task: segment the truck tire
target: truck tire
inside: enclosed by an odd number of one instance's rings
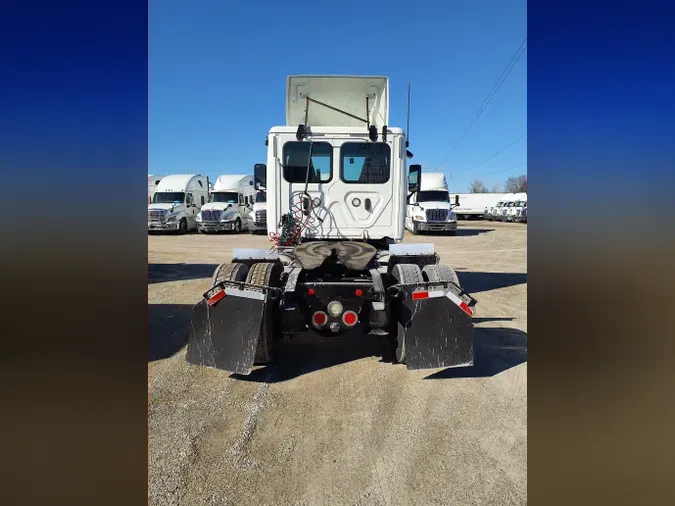
[[[234,233],[237,234],[241,232],[241,221],[238,217],[235,222],[235,224]]]
[[[179,222],[179,228],[178,232],[181,236],[182,235],[186,234],[188,230],[187,220],[183,217]]]
[[[437,265],[427,265],[422,270],[422,274],[424,281],[433,282],[452,282],[459,286],[461,286],[456,272],[449,266],[439,264]]]
[[[249,270],[248,266],[246,264],[238,263],[225,263],[218,266],[214,272],[212,279],[212,286],[227,280],[242,282],[246,281]]]
[[[414,264],[396,264],[392,270],[392,276],[397,282],[402,284],[411,283],[419,283],[423,282],[422,272],[418,266]],[[405,336],[405,326],[400,322],[400,318],[395,318],[397,328],[394,354],[396,361],[401,364],[405,364],[406,356],[404,335]]]
[[[419,230],[417,225],[418,224],[413,221],[412,226],[412,233],[413,235],[417,235],[419,232]]]
[[[279,341],[279,336],[276,331],[275,306],[275,301],[268,301],[263,310],[264,312],[255,355],[254,364],[264,364],[272,362],[275,358],[277,346]],[[252,284],[268,286],[279,287],[280,283],[281,265],[278,263],[266,262],[253,264],[248,272],[246,282]]]

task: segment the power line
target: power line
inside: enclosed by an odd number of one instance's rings
[[[489,174],[482,177],[489,177],[503,173],[520,167],[527,164],[527,160],[517,165]]]
[[[482,114],[485,109],[504,82],[527,48],[526,44],[527,38],[526,36],[518,49],[509,62],[483,103],[479,108],[472,119],[459,137],[441,163],[440,166],[448,159],[471,129]]]
[[[503,152],[510,147],[518,142],[524,137],[526,136],[527,132],[526,130],[525,132],[496,152],[478,164],[471,167],[459,173],[458,175],[461,175],[478,167],[484,164],[495,157]]]

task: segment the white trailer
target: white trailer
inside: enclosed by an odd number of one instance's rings
[[[504,194],[502,193],[463,193],[461,194],[455,194],[459,199],[459,204],[454,211],[458,218],[467,220],[474,218],[482,219],[487,217],[488,211],[490,208],[496,205]]]
[[[152,197],[155,192],[157,187],[161,181],[164,175],[150,174],[148,176],[148,205],[152,203]]]
[[[214,272],[212,285],[193,308],[186,357],[187,362],[241,374],[251,374],[254,363],[272,363],[280,339],[302,333],[330,336],[358,333],[365,337],[388,337],[395,360],[411,369],[473,366],[473,316],[476,301],[462,289],[458,276],[449,266],[441,265],[433,243],[402,244],[405,228],[407,198],[420,190],[422,166],[406,164],[411,157],[404,130],[389,125],[389,85],[386,77],[354,76],[290,76],[287,82],[287,125],[273,127],[267,132],[267,163],[255,165],[256,186],[266,188],[268,225],[272,246],[259,249],[233,248],[231,262],[221,264]],[[284,349],[292,352],[292,344]]]
[[[453,210],[457,203],[451,205],[445,173],[440,172],[425,172],[421,175],[420,190],[412,194],[408,200],[408,204],[406,208],[406,229],[415,234],[428,231],[439,232],[455,235],[457,227],[457,218]]]
[[[206,202],[208,195],[208,177],[197,174],[166,175],[159,183],[148,207],[148,232],[163,231],[172,231],[180,233],[185,233],[190,230],[196,230],[197,226],[196,218],[201,208]]]
[[[253,176],[237,174],[227,174],[218,177],[210,194],[208,203],[202,207],[201,211],[197,217],[197,226],[200,233],[231,231],[237,234],[248,227],[250,214],[255,200],[255,190]]]

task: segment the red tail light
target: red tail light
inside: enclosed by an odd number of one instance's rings
[[[208,302],[209,305],[213,305],[220,300],[226,296],[225,290],[223,288],[215,293],[216,294],[211,295],[207,302]]]
[[[342,320],[345,325],[351,327],[353,326],[357,323],[358,319],[358,315],[353,311],[346,311],[343,315]]]
[[[327,322],[328,318],[326,313],[322,311],[318,311],[313,314],[312,318],[312,322],[313,324],[316,328],[320,328],[324,326]]]
[[[361,289],[358,289],[355,291],[355,295],[359,297],[363,295],[363,293]]]
[[[427,291],[414,291],[412,294],[412,300],[419,300],[429,298],[429,292]]]
[[[307,292],[309,294],[307,295],[313,296],[315,294],[315,290],[313,288],[309,288]]]

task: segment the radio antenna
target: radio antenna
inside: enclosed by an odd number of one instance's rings
[[[410,120],[410,115],[411,93],[411,83],[409,80],[408,87],[408,92],[407,113],[406,135],[406,147],[409,147],[409,142]]]

